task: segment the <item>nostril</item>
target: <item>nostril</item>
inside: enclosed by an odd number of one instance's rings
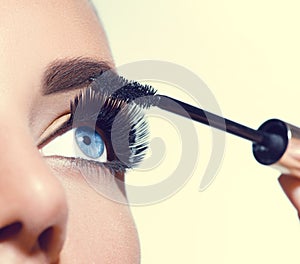
[[[15,223],[8,225],[2,228],[0,228],[0,242],[7,240],[13,237],[19,233],[22,228],[22,223],[20,222],[15,222]]]
[[[49,250],[49,246],[51,245],[51,242],[53,238],[53,227],[49,227],[40,234],[38,238],[39,245],[41,250],[45,251],[45,252]]]

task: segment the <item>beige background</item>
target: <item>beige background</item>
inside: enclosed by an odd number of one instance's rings
[[[213,92],[222,110],[224,116],[255,128],[267,119],[276,117],[300,126],[298,90],[300,86],[299,71],[300,53],[299,48],[300,2],[296,0],[276,1],[262,0],[199,0],[195,1],[159,0],[146,1],[140,0],[107,0],[94,0],[105,25],[115,59],[117,65],[147,59],[167,60],[189,68],[203,79]],[[198,188],[209,153],[210,130],[199,124],[200,155],[199,163],[192,178],[184,188],[170,199],[154,205],[133,208],[141,240],[143,264],[164,263],[246,264],[261,263],[300,263],[299,247],[300,231],[296,212],[282,192],[277,181],[278,171],[259,165],[252,156],[250,143],[232,136],[227,136],[226,151],[222,166],[214,183],[205,192],[198,192]],[[176,141],[176,133],[171,137]]]

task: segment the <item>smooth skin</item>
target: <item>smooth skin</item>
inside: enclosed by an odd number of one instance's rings
[[[0,137],[1,141],[0,160],[0,263],[123,263],[139,263],[139,245],[136,229],[129,208],[125,205],[121,205],[103,197],[86,184],[79,171],[71,168],[67,163],[55,158],[43,158],[36,145],[43,131],[58,117],[69,110],[69,103],[77,91],[62,92],[58,95],[42,95],[41,89],[43,72],[48,65],[58,59],[85,57],[106,61],[113,66],[111,55],[103,29],[93,9],[87,0],[58,0],[36,1],[30,0],[20,1],[19,0],[1,1],[0,18]]]

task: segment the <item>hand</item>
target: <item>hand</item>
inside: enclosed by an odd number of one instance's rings
[[[300,179],[291,175],[283,174],[279,177],[279,182],[284,191],[290,200],[291,202],[297,210],[299,219],[300,217]]]

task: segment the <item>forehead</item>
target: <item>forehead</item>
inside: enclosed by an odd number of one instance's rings
[[[14,1],[2,1],[1,5],[0,14],[1,19],[0,24],[0,78],[5,85],[0,88],[0,92],[8,87],[14,87],[15,91],[24,92],[29,88],[34,93],[34,89],[40,87],[40,82],[44,68],[53,61],[58,59],[72,57],[89,57],[106,61],[111,61],[110,53],[106,40],[104,32],[96,15],[88,1],[69,1],[63,0],[31,1],[27,0],[21,1],[16,0]],[[26,84],[31,87],[26,87]]]
[[[49,0],[45,1],[27,0],[12,0],[8,1],[1,1],[0,16],[0,113],[0,120],[5,117],[8,122],[29,124],[36,137],[50,121],[68,108],[72,94],[63,94],[52,98],[42,95],[43,77],[48,66],[57,61],[72,58],[91,58],[97,61],[104,61],[110,64],[112,60],[104,32],[97,16],[87,0]]]

